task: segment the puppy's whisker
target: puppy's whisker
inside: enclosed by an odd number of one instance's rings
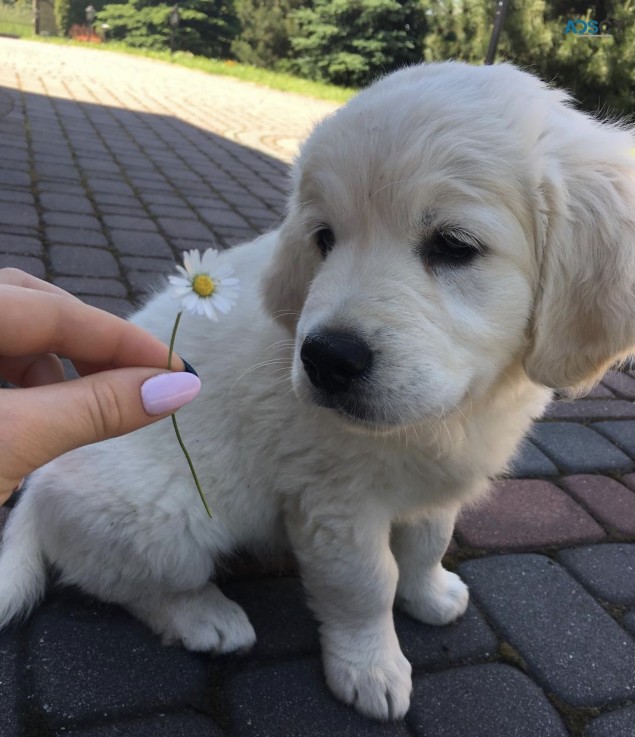
[[[231,392],[235,388],[236,384],[250,373],[260,368],[277,365],[281,365],[281,367],[288,367],[290,369],[291,365],[288,358],[284,358],[276,359],[275,358],[261,362],[251,366],[245,371],[234,381],[229,390]]]
[[[271,344],[262,350],[265,351],[269,351],[275,349],[280,350],[284,348],[293,348],[296,342],[292,339],[285,339],[287,340],[282,340]]]

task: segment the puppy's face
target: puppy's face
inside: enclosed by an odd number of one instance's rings
[[[494,71],[449,64],[404,70],[379,82],[320,125],[305,146],[297,167],[294,192],[274,265],[267,279],[266,298],[272,313],[283,312],[296,337],[292,376],[295,393],[359,425],[388,430],[438,418],[488,391],[504,371],[528,358],[536,342],[536,318],[548,287],[547,262],[569,259],[564,249],[555,259],[548,255],[550,220],[557,220],[556,201],[564,193],[554,183],[545,138],[557,126],[558,116],[574,116],[590,126],[590,120],[564,107],[562,94],[547,90],[532,78],[509,67]]]

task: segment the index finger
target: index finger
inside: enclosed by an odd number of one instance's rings
[[[69,299],[67,293],[32,289],[0,283],[0,354],[8,357],[45,353],[59,353],[71,359],[94,365],[118,368],[137,366],[166,368],[169,350],[167,346],[141,328],[120,318],[74,299]],[[182,360],[175,356],[173,368],[183,370]]]
[[[76,297],[56,286],[38,278],[19,269],[11,267],[0,268],[0,284],[4,284],[47,292],[64,296],[73,300],[80,301]]]

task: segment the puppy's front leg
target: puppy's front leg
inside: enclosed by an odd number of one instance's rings
[[[394,627],[392,611],[398,576],[397,566],[389,546],[390,523],[357,510],[350,517],[323,510],[309,509],[299,503],[287,519],[290,538],[299,561],[304,584],[308,592],[310,605],[321,624],[320,631],[326,680],[336,696],[368,716],[385,720],[403,718],[409,707],[411,688],[411,666],[401,652]]]
[[[399,568],[399,580],[396,603],[402,609],[413,617],[425,623],[444,626],[464,613],[468,603],[468,588],[457,575],[443,568],[441,561],[452,536],[456,514],[456,509],[437,510],[419,518],[411,523],[396,525],[393,531],[391,543]]]

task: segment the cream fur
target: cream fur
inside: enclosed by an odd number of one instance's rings
[[[298,157],[287,216],[280,230],[226,253],[242,280],[239,305],[217,324],[186,316],[180,330],[177,350],[199,369],[203,395],[179,413],[181,425],[215,518],[208,520],[167,420],[128,436],[72,452],[36,473],[8,525],[0,560],[0,625],[33,606],[44,587],[44,565],[51,562],[66,580],[101,598],[124,605],[168,641],[180,641],[190,649],[227,652],[251,647],[256,637],[246,615],[211,583],[219,557],[244,547],[259,551],[292,546],[320,628],[326,677],[336,696],[379,719],[401,718],[409,708],[411,667],[400,651],[391,616],[394,601],[417,620],[443,625],[464,613],[468,596],[464,583],[440,566],[460,506],[481,496],[490,478],[503,470],[529,426],[550,400],[549,387],[578,387],[592,383],[610,363],[635,345],[635,170],[630,132],[574,112],[564,95],[509,65],[479,68],[447,63],[404,69],[375,84],[318,126]],[[323,328],[357,331],[374,349],[373,372],[357,400],[362,419],[347,417],[345,405],[325,409],[302,367],[298,352],[306,335]],[[424,264],[417,250],[437,228],[460,227],[485,244],[487,251],[468,266],[433,268]],[[167,340],[177,307],[174,299],[162,292],[132,319]],[[327,224],[336,235],[334,249],[322,260],[313,233]]]

